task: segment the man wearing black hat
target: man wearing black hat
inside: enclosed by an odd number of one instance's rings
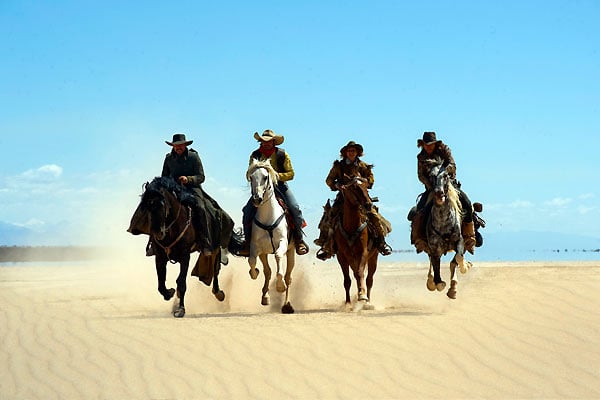
[[[340,186],[348,183],[354,177],[358,175],[366,180],[367,188],[371,189],[374,183],[374,177],[372,171],[373,165],[366,163],[359,158],[363,155],[363,146],[353,141],[350,141],[340,149],[340,160],[334,161],[333,165],[326,179],[326,183],[332,191],[339,191]],[[339,192],[330,210],[326,205],[324,214],[319,225],[320,231],[320,237],[313,242],[321,247],[317,253],[317,257],[322,260],[326,260],[334,255],[333,244],[333,230],[326,221],[335,221],[341,212],[343,197]],[[392,251],[391,247],[385,242],[385,237],[391,230],[391,226],[378,212],[377,208],[374,205],[368,213],[369,223],[376,235],[375,242],[377,244],[379,252],[383,255],[390,255]]]
[[[184,133],[175,133],[172,142],[166,141],[168,145],[172,146],[172,151],[166,155],[164,162],[161,176],[168,176],[174,178],[181,184],[189,188],[194,192],[197,204],[193,211],[192,223],[199,232],[199,247],[204,255],[210,255],[218,246],[226,247],[233,228],[233,221],[207,193],[203,191],[201,184],[205,181],[205,177],[202,163],[198,153],[194,149],[186,147],[194,142],[187,139]]]
[[[465,245],[465,249],[473,254],[475,245],[475,233],[473,219],[473,207],[467,195],[460,189],[459,185],[456,181],[456,165],[449,147],[440,140],[436,140],[436,132],[423,132],[423,139],[418,139],[417,146],[421,148],[421,152],[417,155],[418,167],[418,178],[425,186],[426,190],[421,195],[415,210],[411,210],[408,218],[412,220],[411,233],[411,242],[419,253],[428,249],[428,245],[425,236],[425,226],[427,210],[427,200],[433,188],[429,178],[430,166],[430,160],[439,159],[443,160],[442,167],[445,167],[458,192],[462,207],[465,213],[462,223],[462,233]]]

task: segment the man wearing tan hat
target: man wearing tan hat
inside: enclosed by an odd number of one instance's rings
[[[303,239],[303,233],[302,229],[306,224],[304,220],[298,203],[289,187],[287,182],[294,178],[294,171],[290,157],[286,151],[282,148],[276,147],[284,142],[284,136],[275,134],[272,130],[266,130],[260,135],[255,131],[254,138],[260,143],[259,148],[250,154],[249,165],[255,160],[264,161],[268,160],[278,174],[279,178],[278,183],[275,189],[277,196],[282,198],[288,209],[291,214],[293,223],[292,230],[297,255],[303,255],[308,253],[309,247]],[[246,239],[242,250],[238,255],[245,256],[249,256],[249,244],[251,236],[252,222],[256,213],[256,209],[251,198],[243,209],[243,221],[244,235]]]
[[[429,179],[430,165],[429,161],[438,158],[443,160],[443,165],[453,181],[456,188],[459,193],[459,198],[463,209],[465,213],[462,223],[462,233],[465,245],[465,249],[473,254],[476,242],[475,237],[475,231],[473,219],[473,207],[467,195],[460,189],[460,185],[456,180],[456,165],[449,147],[440,140],[437,140],[435,132],[424,132],[422,139],[418,139],[417,146],[421,148],[421,152],[417,155],[418,167],[418,178],[425,186],[426,190],[421,194],[417,206],[409,214],[409,218],[412,222],[411,227],[411,242],[415,247],[418,253],[427,250],[428,246],[425,236],[425,230],[426,216],[428,212],[427,200],[432,189],[432,184]]]

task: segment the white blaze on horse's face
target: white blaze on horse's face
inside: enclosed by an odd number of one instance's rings
[[[446,192],[448,181],[448,176],[444,169],[438,175],[436,180],[435,193],[435,200],[438,205],[444,204],[446,200]]]
[[[264,168],[259,167],[252,173],[250,177],[251,183],[251,190],[253,203],[257,207],[265,201],[269,199],[269,195],[268,191],[271,186],[270,181],[269,172]]]

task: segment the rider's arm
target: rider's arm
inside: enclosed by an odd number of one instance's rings
[[[198,153],[194,151],[189,151],[189,159],[191,160],[193,175],[187,176],[188,181],[188,185],[194,187],[199,187],[205,180],[205,176],[202,163]]]
[[[285,182],[293,179],[295,174],[290,158],[287,152],[285,152],[283,166],[283,171],[278,171],[278,177],[279,181]],[[276,165],[276,151],[271,157],[271,164],[273,164],[274,160]],[[278,167],[273,167],[276,168]]]
[[[338,182],[338,178],[340,174],[339,172],[338,161],[335,161],[325,181],[328,187],[333,191],[337,191],[339,189],[335,186]]]
[[[443,165],[446,169],[448,171],[449,175],[452,179],[456,179],[456,165],[449,147],[443,143],[438,143],[437,148],[438,151],[443,160],[444,160]]]

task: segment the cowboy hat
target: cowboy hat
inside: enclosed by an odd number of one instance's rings
[[[340,149],[340,156],[345,157],[346,150],[350,147],[354,147],[355,148],[357,152],[357,156],[359,157],[363,155],[363,146],[353,141],[349,141],[347,144]]]
[[[421,147],[425,144],[429,145],[430,144],[440,142],[442,141],[436,139],[436,133],[434,132],[425,132],[423,133],[423,137],[422,139],[418,139],[417,144],[418,147]]]
[[[254,137],[257,141],[264,142],[273,141],[274,145],[279,145],[283,143],[284,141],[284,136],[275,134],[272,130],[266,130],[261,134],[263,135],[259,135],[258,132],[254,132]]]
[[[186,138],[185,134],[181,133],[175,133],[173,136],[172,142],[166,141],[164,142],[171,146],[178,145],[185,145],[185,146],[189,145],[193,143],[193,140],[186,140]]]

